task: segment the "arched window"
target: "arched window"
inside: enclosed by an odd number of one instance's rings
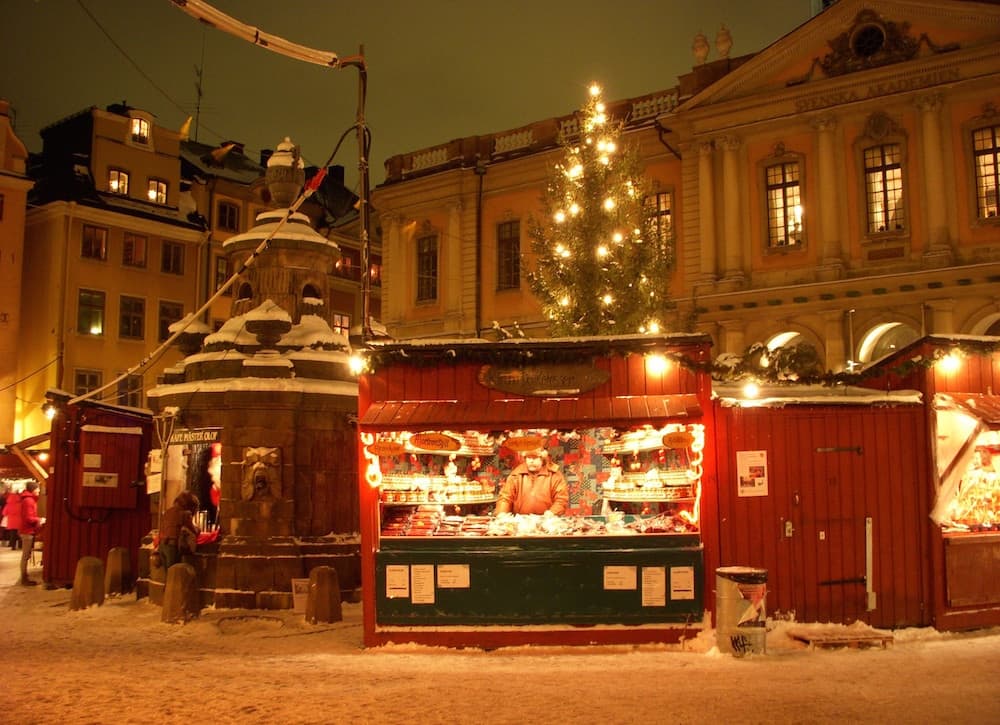
[[[868,332],[864,337],[859,348],[858,359],[861,363],[866,364],[879,359],[912,342],[919,337],[919,333],[912,327],[902,322],[890,322],[877,325]]]
[[[252,299],[253,294],[251,285],[247,282],[243,282],[239,287],[237,298],[239,300],[247,300]]]
[[[302,294],[302,299],[312,298],[322,300],[322,296],[318,288],[312,284],[307,284],[303,287]]]

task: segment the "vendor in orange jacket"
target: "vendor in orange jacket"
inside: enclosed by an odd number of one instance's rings
[[[561,515],[566,512],[569,500],[567,483],[558,467],[550,462],[548,452],[542,448],[524,452],[524,460],[509,475],[501,489],[495,511],[498,515],[503,513]]]

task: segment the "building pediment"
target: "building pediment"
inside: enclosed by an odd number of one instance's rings
[[[840,0],[737,67],[727,75],[684,102],[681,109],[690,111],[713,105],[792,90],[801,92],[812,87],[817,91],[837,80],[863,83],[865,75],[877,71],[905,75],[916,65],[954,53],[971,52],[1000,45],[1000,5],[975,2],[888,0],[884,2],[859,0]]]

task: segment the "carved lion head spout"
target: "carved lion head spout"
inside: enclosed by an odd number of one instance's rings
[[[246,447],[243,454],[241,494],[243,501],[275,499],[280,497],[280,448],[264,447]]]

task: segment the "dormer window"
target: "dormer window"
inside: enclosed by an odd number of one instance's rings
[[[136,143],[145,145],[149,143],[150,129],[150,123],[147,119],[133,117],[131,120],[131,140]]]
[[[110,192],[126,196],[128,195],[129,183],[129,173],[120,169],[109,169],[108,186]]]

